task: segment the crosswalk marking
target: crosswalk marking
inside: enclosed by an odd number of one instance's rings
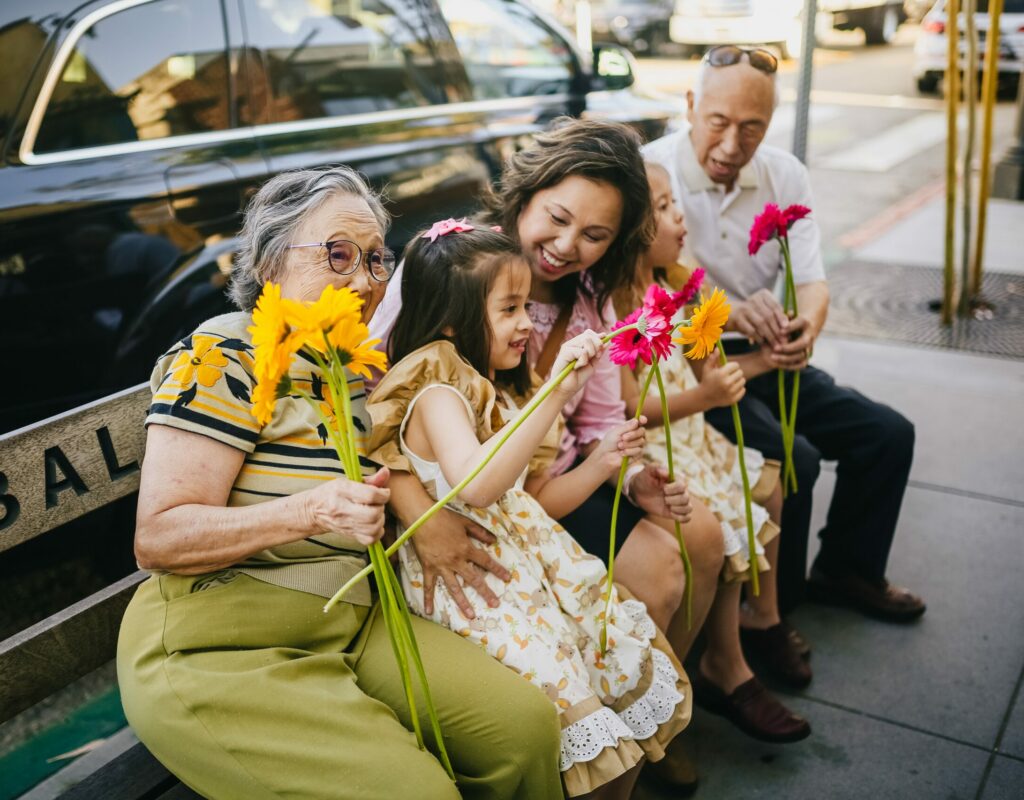
[[[946,136],[946,121],[943,114],[930,112],[921,114],[905,122],[892,127],[849,148],[816,162],[815,166],[827,169],[885,173],[899,164],[945,140]]]
[[[779,107],[773,116],[767,135],[772,144],[788,149],[791,143],[790,139],[795,126],[795,120],[796,106],[787,104]],[[812,105],[809,109],[809,126],[812,130],[815,125],[830,121],[842,113],[841,107],[834,105]]]

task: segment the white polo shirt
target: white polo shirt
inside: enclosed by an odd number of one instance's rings
[[[826,280],[820,248],[820,231],[813,217],[814,206],[807,169],[796,157],[778,148],[761,144],[750,162],[742,168],[731,191],[711,180],[697,160],[687,127],[645,145],[642,150],[644,159],[661,165],[669,171],[674,199],[684,212],[688,233],[680,259],[682,263],[704,267],[713,285],[721,287],[733,299],[744,300],[762,288],[773,289],[783,264],[780,246],[774,241],[763,246],[755,256],[748,255],[749,232],[755,216],[770,202],[784,208],[792,204],[802,204],[812,209],[812,215],[794,224],[788,235],[796,285]]]

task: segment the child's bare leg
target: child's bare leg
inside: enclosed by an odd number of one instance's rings
[[[765,547],[765,556],[770,566],[770,571],[759,575],[760,593],[756,597],[747,583],[745,602],[741,612],[741,624],[746,628],[766,629],[778,624],[781,620],[778,608],[777,579],[777,569],[781,534],[770,541]],[[772,521],[779,525],[781,519],[782,499],[781,485],[777,484],[774,491],[764,504]]]
[[[700,671],[726,694],[730,694],[741,684],[754,676],[744,657],[739,638],[739,610],[741,583],[720,585],[709,613],[705,627],[707,647],[700,661]]]

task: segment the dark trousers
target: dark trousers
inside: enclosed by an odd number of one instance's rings
[[[813,489],[823,459],[837,462],[836,482],[824,529],[820,530],[821,549],[814,565],[830,576],[852,571],[869,580],[883,579],[913,456],[914,426],[895,410],[869,399],[853,389],[837,386],[830,374],[810,366],[802,372],[793,455],[799,490],[785,500],[782,513],[778,584],[780,610],[785,614],[802,601],[805,589],[807,552]],[[774,371],[748,382],[746,395],[739,404],[745,443],[770,458],[783,460],[781,429],[778,419],[777,377]],[[735,442],[735,435],[730,408],[719,408],[706,412],[707,421]],[[792,378],[787,378],[787,395]]]

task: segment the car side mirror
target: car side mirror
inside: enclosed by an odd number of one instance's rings
[[[626,48],[619,45],[602,43],[594,46],[595,83],[599,85],[594,87],[606,90],[622,90],[635,84],[634,59],[632,55]]]

